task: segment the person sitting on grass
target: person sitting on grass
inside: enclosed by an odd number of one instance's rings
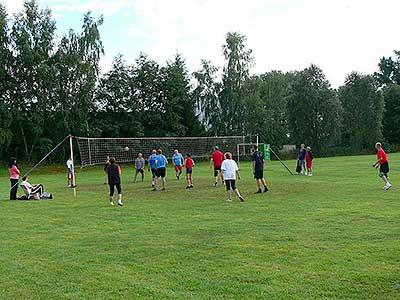
[[[232,201],[232,190],[236,193],[239,198],[241,202],[244,202],[244,199],[240,193],[236,186],[236,175],[238,179],[240,179],[240,175],[238,166],[236,162],[232,159],[232,155],[230,152],[226,152],[224,156],[225,160],[222,162],[221,169],[222,174],[225,181],[226,188],[228,197],[227,201],[230,202]]]
[[[34,185],[31,184],[27,181],[28,177],[27,175],[22,178],[21,187],[22,187],[27,198],[27,199],[31,199],[32,198],[36,200],[40,199],[44,191],[44,188],[42,184],[38,184]]]
[[[189,152],[186,156],[184,163],[186,167],[186,175],[187,185],[186,189],[193,188],[193,183],[192,174],[194,163],[193,158],[192,160],[191,155]]]

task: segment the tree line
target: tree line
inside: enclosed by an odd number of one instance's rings
[[[347,76],[342,87],[333,89],[321,69],[316,64],[295,72],[270,71],[263,74],[251,75],[251,69],[254,65],[252,50],[247,48],[245,36],[237,32],[228,33],[221,49],[225,62],[222,67],[215,66],[211,61],[202,60],[200,69],[193,73],[189,73],[182,54],[177,54],[163,65],[142,54],[132,63],[127,63],[122,55],[115,56],[110,72],[100,73],[99,62],[105,51],[101,39],[102,17],[96,19],[90,13],[84,14],[80,33],[72,30],[60,37],[56,37],[56,23],[49,9],[39,7],[36,0],[25,1],[23,10],[11,17],[7,15],[5,7],[0,5],[0,156],[3,160],[16,155],[27,160],[35,159],[48,151],[68,134],[96,137],[109,137],[234,135],[259,136],[261,140],[278,147],[284,144],[298,144],[305,142],[321,153],[328,153],[329,149],[344,148],[360,152],[369,149],[378,139],[393,144],[400,144],[400,51],[395,51],[393,57],[384,57],[379,61],[377,73],[371,74],[352,73]]]

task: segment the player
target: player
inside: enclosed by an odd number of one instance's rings
[[[110,158],[108,155],[104,164],[104,167],[103,168],[106,175],[105,181],[104,184],[107,184],[108,179],[107,170],[107,169],[110,164],[109,160]]]
[[[67,160],[66,164],[67,168],[67,186],[72,188],[73,186],[73,185],[74,167],[72,158],[71,157]]]
[[[263,174],[265,161],[263,156],[261,152],[259,150],[258,152],[258,147],[257,145],[253,145],[252,163],[253,167],[254,178],[255,178],[257,183],[258,189],[256,193],[262,193],[261,184],[264,186],[264,192],[268,192],[268,190]]]
[[[162,154],[162,150],[158,148],[157,152],[156,161],[155,160],[156,170],[155,184],[153,190],[154,191],[156,191],[158,187],[158,184],[159,178],[162,178],[162,186],[163,186],[162,190],[166,190],[166,178],[165,180],[166,172],[166,167],[168,163],[168,161],[166,157]]]
[[[189,152],[186,156],[184,163],[186,168],[186,175],[187,185],[186,189],[194,188],[193,187],[193,182],[192,175],[193,167],[195,164],[192,158],[190,153]]]
[[[237,164],[232,158],[232,153],[228,152],[224,154],[225,158],[225,159],[222,163],[221,167],[221,171],[223,174],[223,179],[224,177],[227,193],[228,198],[227,200],[228,202],[232,202],[232,191],[236,192],[236,193],[239,198],[241,202],[244,202],[244,199],[240,193],[236,186],[236,175],[238,179],[240,179],[240,175],[239,170]]]
[[[152,154],[148,157],[148,163],[149,167],[148,171],[150,171],[151,169],[152,175],[152,187],[153,189],[155,185],[156,171],[156,160],[157,152],[156,150],[152,150]]]
[[[138,173],[141,173],[142,181],[143,183],[144,179],[144,173],[145,161],[143,157],[142,153],[138,153],[138,156],[136,160],[135,161],[135,167],[136,171],[135,173],[134,182],[136,182]]]
[[[306,175],[311,176],[313,176],[312,172],[313,160],[313,154],[311,150],[311,147],[308,146],[306,149],[306,157],[305,155],[307,171]]]
[[[172,162],[175,169],[176,175],[176,177],[179,181],[180,176],[182,173],[183,166],[184,162],[184,159],[181,153],[176,149],[175,148],[172,158]]]
[[[390,183],[388,175],[389,171],[389,164],[386,152],[383,150],[382,145],[379,141],[375,145],[375,147],[377,151],[377,155],[378,159],[373,165],[373,167],[377,168],[379,167],[380,168],[380,172],[379,176],[384,180],[386,184],[383,188],[385,190],[389,190],[392,186],[392,184]]]
[[[214,147],[214,151],[211,155],[210,164],[210,168],[211,168],[213,164],[214,168],[214,186],[216,187],[218,183],[218,171],[220,174],[220,178],[222,183],[224,183],[223,173],[221,171],[221,166],[224,159],[224,154],[220,151],[218,146],[216,146]]]
[[[120,179],[121,172],[121,168],[117,163],[116,165],[116,161],[114,157],[110,157],[109,161],[110,163],[108,167],[107,166],[108,182],[110,188],[110,192],[109,197],[110,205],[114,205],[113,200],[114,193],[114,189],[116,188],[118,193],[118,205],[123,207],[122,196],[121,177]]]
[[[20,171],[17,166],[15,158],[11,158],[8,164],[8,169],[11,186],[10,193],[10,200],[16,200],[17,198],[18,185],[19,181]]]
[[[295,171],[300,175],[301,174],[305,174],[306,170],[306,165],[305,158],[307,150],[306,150],[304,142],[301,146],[298,156],[298,164],[299,168]]]

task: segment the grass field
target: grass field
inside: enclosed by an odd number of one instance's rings
[[[211,171],[205,163],[194,168],[195,189],[186,191],[184,180],[175,180],[172,168],[168,169],[167,191],[150,192],[149,176],[145,183],[133,183],[132,166],[123,165],[124,207],[109,207],[102,167],[77,170],[78,194],[76,199],[67,187],[64,168],[42,168],[32,174],[30,182],[43,182],[47,190],[54,194],[55,200],[29,201],[0,201],[0,299],[247,299],[400,299],[400,154],[390,154],[392,189],[386,192],[382,190],[383,183],[372,166],[375,156],[315,159],[314,177],[290,176],[277,161],[268,164],[266,175],[271,190],[266,194],[254,195],[256,188],[248,161],[242,164],[242,178],[237,185],[247,200],[242,204],[235,198],[233,203],[227,203],[223,186],[213,188]],[[6,191],[10,185],[4,167],[1,176],[1,191]],[[288,161],[293,168],[296,163]]]

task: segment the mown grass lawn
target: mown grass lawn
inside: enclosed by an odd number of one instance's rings
[[[390,154],[392,189],[386,192],[381,190],[383,183],[372,166],[375,156],[315,159],[314,177],[290,176],[277,161],[268,164],[266,174],[271,191],[261,195],[253,194],[256,189],[249,162],[242,163],[242,178],[237,185],[246,198],[246,202],[227,203],[223,186],[213,187],[211,171],[205,163],[194,168],[195,189],[186,191],[184,180],[175,180],[172,168],[168,168],[168,191],[151,192],[149,178],[143,183],[133,183],[132,166],[123,165],[124,207],[109,207],[102,167],[77,170],[78,193],[76,199],[67,187],[64,168],[44,167],[32,173],[31,181],[44,183],[47,190],[54,194],[55,200],[27,201],[0,200],[0,299],[247,299],[400,299],[400,154]],[[0,186],[1,191],[7,191],[9,181],[3,167]],[[289,160],[288,165],[294,168],[295,162]]]

